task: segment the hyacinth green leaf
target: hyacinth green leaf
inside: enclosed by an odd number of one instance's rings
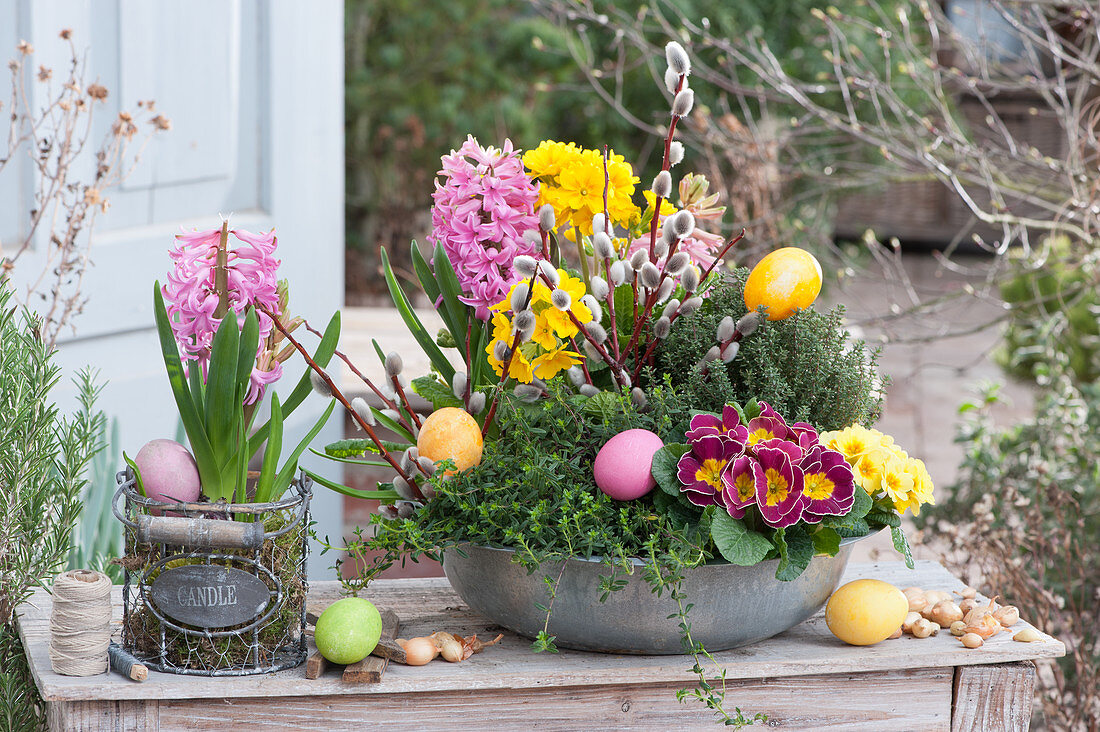
[[[327,367],[336,349],[339,340],[341,325],[341,315],[338,310],[330,320],[312,357],[315,363],[322,368]],[[305,399],[311,392],[310,369],[307,368],[287,399],[282,404],[282,413],[285,420]],[[249,441],[249,455],[254,454],[267,437],[270,427],[270,422],[266,422],[258,428]]]
[[[899,526],[892,526],[891,531],[893,544],[896,550],[903,555],[906,566],[910,569],[914,568],[914,561],[909,544],[904,534]]]
[[[724,510],[714,512],[710,530],[711,536],[719,552],[726,561],[739,566],[752,566],[763,560],[773,546],[766,536],[758,532],[748,529],[741,520],[733,518]]]
[[[372,467],[390,467],[389,463],[382,459],[370,459],[364,458],[342,457],[328,454],[310,446],[309,451],[313,454],[335,462]]]
[[[380,251],[385,281],[395,306],[411,334],[428,357],[435,369],[448,381],[453,378],[455,371],[434,340],[426,330],[400,286],[392,270],[384,246]]]
[[[362,490],[354,489],[331,480],[308,469],[302,469],[304,473],[317,483],[336,492],[347,496],[372,500],[378,500],[385,504],[398,500],[399,496],[392,490]]]
[[[257,484],[255,498],[256,502],[268,502],[270,498],[278,469],[278,463],[282,449],[283,427],[283,420],[281,406],[277,393],[273,392],[271,396],[269,428],[269,434],[266,445],[259,479]]]
[[[240,334],[235,316],[228,314],[221,321],[214,338],[208,367],[205,410],[206,430],[219,463],[219,468],[224,469],[231,461],[235,470],[237,426],[242,408],[238,395],[237,380]],[[249,370],[254,359],[254,354],[249,360]]]
[[[415,440],[410,432],[400,423],[385,415],[379,410],[372,407],[371,410],[377,421],[379,423],[407,440],[409,444],[415,444]]]
[[[244,323],[240,330],[238,358],[236,376],[237,385],[242,391],[240,397],[242,402],[247,393],[251,374],[255,363],[259,340],[259,332],[258,319],[254,309],[250,307],[246,313]],[[232,321],[236,321],[236,317],[232,317]],[[231,316],[227,314],[227,320]]]
[[[132,470],[135,477],[135,486],[143,497],[147,495],[144,486],[143,481],[139,467],[133,459],[129,457],[125,451],[123,451],[122,456],[124,461]]]
[[[204,487],[216,485],[220,476],[200,412],[196,408],[188,389],[174,336],[166,310],[159,282],[154,284],[154,313],[164,361],[169,381],[180,417],[199,470],[201,483]]]
[[[187,376],[191,398],[195,406],[196,411],[201,414],[205,412],[205,385],[202,379],[202,369],[198,361],[192,361],[188,370]]]
[[[456,299],[460,291],[453,291],[449,287],[445,289],[441,283],[444,274],[440,268],[435,273],[418,248],[417,242],[413,240],[411,248],[414,269],[420,284],[421,288],[433,306],[440,305],[436,309],[456,344],[464,344],[465,329],[468,321],[467,308]],[[457,280],[449,261],[444,254],[442,261],[446,262],[446,268],[449,272],[450,278],[457,287]],[[439,262],[438,253],[433,255],[433,262]],[[452,301],[460,306],[457,310],[451,306]],[[465,350],[459,345],[460,352]]]
[[[435,274],[428,263],[423,256],[419,249],[417,241],[413,240],[411,243],[411,256],[415,272],[419,281],[421,288],[430,301],[434,304],[441,293]]]
[[[790,581],[799,577],[808,566],[814,554],[814,544],[812,539],[801,526],[794,526],[783,529],[778,529],[775,533],[775,544],[779,551],[780,561],[776,574],[776,578],[781,581]]]
[[[442,245],[437,245],[433,253],[432,262],[442,298],[442,307],[453,324],[451,328],[452,333],[457,343],[464,343],[466,330],[470,315],[470,307],[459,299],[463,292],[453,267]]]
[[[654,454],[651,466],[651,473],[654,479],[664,492],[675,497],[680,495],[682,486],[677,475],[677,466],[679,459],[691,449],[689,445],[676,443],[672,443],[662,447]]]
[[[323,428],[327,422],[337,404],[336,400],[332,399],[324,412],[311,429],[293,451],[276,477],[268,500],[276,500],[281,497],[291,483],[298,468],[298,462],[302,454]]]

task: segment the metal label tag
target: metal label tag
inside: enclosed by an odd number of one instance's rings
[[[150,597],[161,613],[179,622],[196,627],[223,628],[248,623],[260,615],[271,600],[271,592],[266,583],[252,574],[236,568],[213,565],[187,565],[163,571],[152,584]]]

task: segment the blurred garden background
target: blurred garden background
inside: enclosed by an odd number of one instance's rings
[[[103,206],[93,238],[107,265],[128,256],[126,275],[141,277],[140,307],[117,294],[117,271],[83,283],[90,315],[76,309],[57,332],[65,382],[111,342],[106,414],[97,439],[108,446],[92,459],[78,526],[25,576],[31,584],[68,565],[106,568],[122,547],[106,502],[122,450],[141,430],[133,414],[164,377],[145,361],[121,355],[152,342],[145,282],[163,274],[168,239],[182,221],[236,211],[258,227],[274,222],[303,287],[300,301],[344,308],[345,351],[361,363],[374,362],[374,346],[414,354],[380,274],[384,246],[400,277],[412,281],[408,249],[431,232],[431,194],[441,158],[472,135],[482,143],[530,149],[546,138],[616,151],[638,170],[654,169],[667,112],[660,48],[673,37],[692,53],[696,104],[683,131],[687,155],[679,170],[704,173],[726,209],[722,234],[747,233],[726,262],[748,266],[778,246],[801,246],[815,253],[826,269],[821,309],[843,303],[852,332],[881,347],[886,399],[880,427],[929,464],[938,503],[914,519],[919,556],[942,559],[962,578],[1013,601],[1068,647],[1067,659],[1041,667],[1037,723],[1053,729],[1100,730],[1100,386],[1100,141],[1100,18],[1094,2],[843,0],[827,5],[816,0],[617,0],[454,0],[448,3],[349,1],[320,3],[319,18],[248,2],[204,6],[203,13],[226,13],[220,56],[197,78],[117,82],[128,107],[156,92],[143,124],[162,112],[173,119],[132,182],[119,188],[116,211]],[[39,52],[60,28],[77,27],[79,59],[89,44],[112,44],[127,31],[103,34],[101,19],[60,4],[47,10],[0,2],[0,18],[17,18],[0,35],[14,59],[13,90],[47,66],[18,42],[33,28]],[[16,148],[0,164],[0,239],[5,272],[23,286],[42,263],[17,261],[11,246],[37,209],[22,187],[34,172],[3,167]],[[0,726],[39,725],[7,617],[1,616]],[[213,92],[236,111],[225,118],[234,131],[203,168],[193,158],[210,152],[196,111]],[[331,495],[322,534],[334,543],[367,523],[376,506]],[[15,435],[10,417],[0,413],[0,454]],[[313,573],[332,572],[337,554],[315,555]],[[81,86],[119,71],[118,59],[102,64]],[[124,315],[118,327],[87,326],[108,311]],[[195,169],[165,182],[166,169],[192,161]],[[59,77],[70,58],[64,47],[49,65]],[[30,305],[59,301],[47,284]],[[373,476],[365,470],[346,479],[367,488]],[[22,589],[2,585],[0,607]],[[91,223],[71,236],[86,247]],[[438,573],[423,564],[395,572]],[[290,30],[312,28],[307,45]],[[1,94],[6,114],[20,98]],[[227,67],[241,82],[220,84]],[[0,544],[0,564],[15,561]]]

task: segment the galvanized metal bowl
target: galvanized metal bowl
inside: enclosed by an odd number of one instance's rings
[[[499,625],[532,639],[543,629],[546,614],[536,606],[550,603],[545,577],[555,578],[561,572],[548,629],[558,646],[577,650],[633,654],[682,654],[679,621],[668,617],[677,612],[676,603],[665,593],[658,597],[638,571],[629,576],[625,588],[611,593],[605,602],[600,603],[599,579],[612,571],[599,560],[573,559],[542,567],[530,575],[522,565],[513,562],[514,550],[468,545],[460,546],[465,557],[453,548],[444,552],[443,570],[456,593],[474,610]],[[779,559],[745,567],[722,563],[707,564],[685,572],[682,590],[693,607],[689,614],[693,638],[710,651],[724,650],[754,643],[787,630],[810,617],[823,606],[839,582],[856,539],[844,539],[836,557],[815,556],[803,575],[786,583],[775,579]],[[644,563],[633,560],[639,571]]]

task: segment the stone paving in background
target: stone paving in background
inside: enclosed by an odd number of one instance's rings
[[[885,344],[881,360],[881,371],[890,377],[884,413],[877,428],[889,434],[910,453],[925,460],[940,496],[954,480],[964,451],[953,440],[959,420],[959,405],[975,396],[974,386],[980,382],[1003,380],[1003,376],[989,356],[1000,335],[997,326],[955,337],[940,337],[946,331],[959,333],[993,320],[1002,312],[997,304],[972,297],[961,297],[932,315],[901,319],[881,328],[867,321],[891,312],[893,304],[905,308],[908,288],[885,277],[856,279],[823,295],[821,305],[837,299],[845,304],[854,327],[871,343],[879,343],[886,334],[898,341]],[[393,350],[403,354],[406,374],[426,374],[430,367],[395,310],[383,308],[347,308],[344,312],[343,348],[369,379],[380,380],[383,371],[370,340],[376,339],[384,352]],[[925,301],[962,290],[968,284],[977,288],[980,279],[947,272],[929,255],[907,255],[904,260],[910,286]],[[1031,414],[1032,398],[1028,389],[1017,383],[1007,383],[1002,393],[1010,401],[996,410],[997,421],[1007,424]],[[857,545],[853,561],[897,559],[887,531]],[[348,534],[357,525],[365,525],[374,505],[350,497],[345,504],[345,523]],[[421,576],[440,573],[437,566],[420,563],[386,576]],[[345,367],[341,384],[354,395],[365,391],[361,381]],[[435,333],[442,324],[431,309],[418,311],[429,332]],[[347,477],[356,486],[370,488],[371,476],[363,470]],[[918,544],[914,549],[918,557],[937,559],[935,550]]]

